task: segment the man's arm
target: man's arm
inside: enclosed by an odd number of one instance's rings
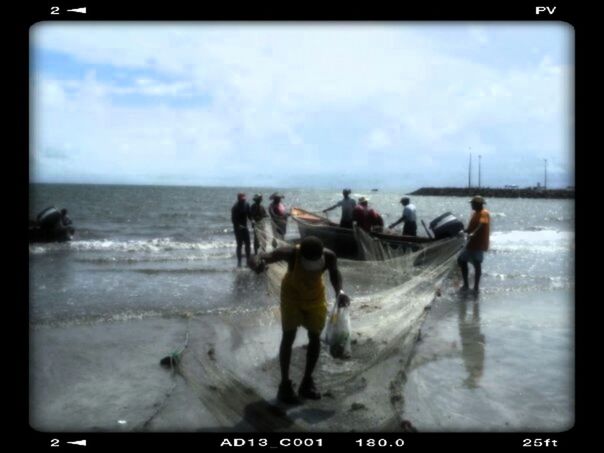
[[[294,248],[290,246],[286,246],[275,249],[271,252],[267,252],[261,253],[252,259],[251,258],[248,262],[249,267],[256,272],[259,273],[263,272],[266,268],[267,264],[285,260],[285,261],[289,261],[292,256]]]
[[[265,261],[267,264],[284,260],[288,260],[292,255],[294,249],[290,246],[283,246],[285,247],[280,247],[276,249],[271,252],[264,252],[259,254],[259,259]]]
[[[400,218],[395,222],[389,225],[388,228],[391,229],[398,225],[399,224],[404,221],[404,216]]]
[[[323,210],[322,212],[325,213],[334,209],[342,205],[341,201],[332,206]]]
[[[477,227],[472,231],[469,230],[469,228],[464,231],[467,233],[466,242],[466,246],[467,246],[473,243],[476,234],[481,228],[483,223],[479,223]]]
[[[249,210],[248,217],[251,223],[252,228],[256,227],[255,226],[255,218],[258,214],[258,212],[255,212],[254,207],[256,205],[251,205]]]
[[[464,229],[465,232],[469,234],[470,237],[474,236],[482,227],[485,224],[489,224],[490,222],[490,217],[488,213],[488,212],[481,211],[478,218],[478,223],[476,227],[473,231],[470,231],[470,227],[472,226],[472,220],[465,231]]]
[[[231,210],[231,218],[234,229],[238,228],[237,227],[236,212],[236,208],[234,205]]]
[[[341,274],[337,266],[337,258],[335,254],[330,250],[325,250],[324,255],[325,255],[327,270],[328,268],[331,283],[337,296],[337,300],[338,306],[342,307],[350,305],[350,299],[344,292],[342,288],[342,279]]]
[[[489,224],[490,221],[489,214],[483,210],[479,214],[478,220],[478,224],[474,230],[470,232],[470,229],[469,231],[471,225],[468,225],[468,228],[464,231],[468,232],[470,237],[474,236],[482,227],[485,224]]]
[[[481,228],[483,224],[481,223],[479,223],[477,227],[471,233],[468,228],[465,230],[469,237],[473,237]]]

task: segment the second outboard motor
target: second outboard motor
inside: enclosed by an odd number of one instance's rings
[[[442,215],[431,221],[429,225],[434,234],[435,239],[439,239],[456,236],[459,232],[463,231],[464,227],[462,222],[455,217],[451,212],[447,212]]]

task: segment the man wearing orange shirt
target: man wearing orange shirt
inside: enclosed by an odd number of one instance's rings
[[[458,263],[461,269],[463,280],[462,292],[469,290],[468,277],[468,262],[472,263],[475,269],[474,286],[473,291],[478,294],[481,274],[481,265],[484,256],[484,252],[488,250],[489,245],[490,227],[490,214],[484,207],[485,201],[482,196],[477,195],[471,199],[471,206],[474,211],[467,228],[465,231],[468,235],[468,239],[465,247],[458,257]]]

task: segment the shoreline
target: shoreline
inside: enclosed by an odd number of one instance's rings
[[[446,196],[471,197],[478,194],[488,198],[533,198],[556,199],[575,199],[575,189],[552,189],[530,188],[470,188],[448,187],[439,188],[435,187],[423,187],[410,193],[409,195]]]

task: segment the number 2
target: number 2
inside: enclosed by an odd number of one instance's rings
[[[58,15],[59,13],[59,8],[58,6],[54,6],[52,7],[51,8],[51,15]],[[56,440],[55,438],[54,440]]]
[[[51,447],[59,447],[59,440],[57,439],[52,439],[51,442]]]

